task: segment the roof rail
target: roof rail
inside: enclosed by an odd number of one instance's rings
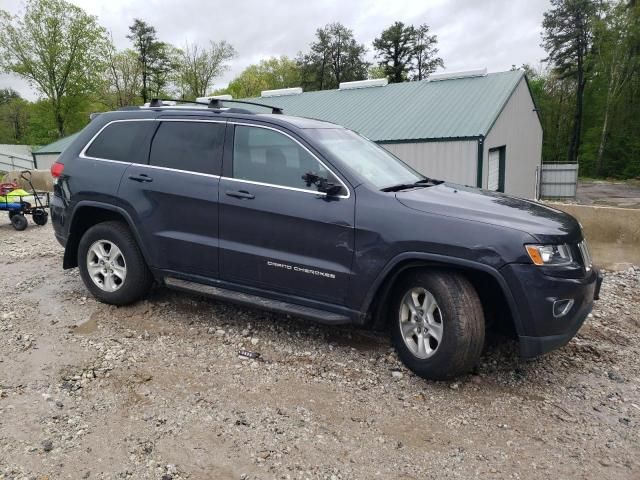
[[[283,114],[282,108],[260,103],[247,101],[212,98],[208,103],[206,102],[193,101],[174,99],[163,99],[153,98],[149,104],[149,108],[156,108],[166,106],[163,102],[177,102],[208,106],[210,108],[223,108],[222,103],[235,103],[251,105],[263,107],[271,109],[273,114]]]

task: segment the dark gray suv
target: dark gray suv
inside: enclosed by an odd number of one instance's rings
[[[57,239],[65,246],[64,268],[78,267],[89,291],[101,301],[122,306],[144,297],[153,283],[332,324],[346,324],[389,329],[398,354],[410,369],[427,379],[446,379],[469,371],[479,360],[488,326],[507,328],[518,337],[522,357],[532,357],[564,345],[577,332],[597,298],[602,276],[593,268],[580,225],[573,217],[539,203],[426,178],[377,145],[354,132],[334,124],[283,115],[277,108],[265,115],[219,105],[167,106],[156,100],[147,108],[133,107],[96,116],[51,168],[56,181],[51,211]]]

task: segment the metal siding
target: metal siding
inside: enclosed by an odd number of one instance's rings
[[[540,166],[542,147],[542,129],[525,79],[523,76],[509,100],[485,139],[484,149],[483,187],[488,187],[488,150],[505,145],[505,193],[525,198],[535,199],[536,168]]]
[[[377,142],[406,141],[413,142],[437,138],[448,139],[459,137],[475,137],[486,133],[518,83],[524,76],[523,71],[508,71],[473,77],[436,81],[415,81],[349,90],[328,90],[276,97],[246,99],[283,108],[285,114],[314,118],[339,124],[356,131]]]
[[[39,154],[41,155],[36,155],[37,167],[40,170],[50,170],[51,166],[58,158],[61,154]]]
[[[544,164],[542,167],[541,190],[541,196],[544,198],[575,198],[578,178],[578,164]]]
[[[386,149],[426,176],[465,185],[475,186],[477,159],[477,142],[473,140],[468,141],[404,143],[380,144]]]

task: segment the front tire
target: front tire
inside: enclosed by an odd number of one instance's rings
[[[468,372],[477,364],[484,344],[485,324],[481,302],[475,289],[468,279],[457,273],[439,270],[421,270],[412,272],[401,279],[395,289],[389,313],[392,340],[399,356],[407,367],[421,377],[432,380],[445,380]]]
[[[117,221],[110,221],[95,225],[87,230],[81,238],[78,249],[78,263],[81,276],[85,285],[95,298],[102,302],[115,305],[128,305],[144,297],[154,281],[135,239],[127,226]]]

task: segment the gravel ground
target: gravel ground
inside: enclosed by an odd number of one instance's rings
[[[640,479],[640,268],[606,274],[601,300],[577,337],[561,350],[530,362],[518,362],[514,343],[491,341],[476,372],[450,383],[425,381],[408,372],[400,363],[384,336],[351,328],[330,328],[157,288],[148,300],[123,309],[100,304],[88,297],[76,270],[61,270],[62,249],[55,242],[49,225],[16,232],[4,221],[0,229],[0,479],[117,478],[148,479],[304,479],[581,478]],[[238,356],[240,349],[260,352],[258,361]]]

